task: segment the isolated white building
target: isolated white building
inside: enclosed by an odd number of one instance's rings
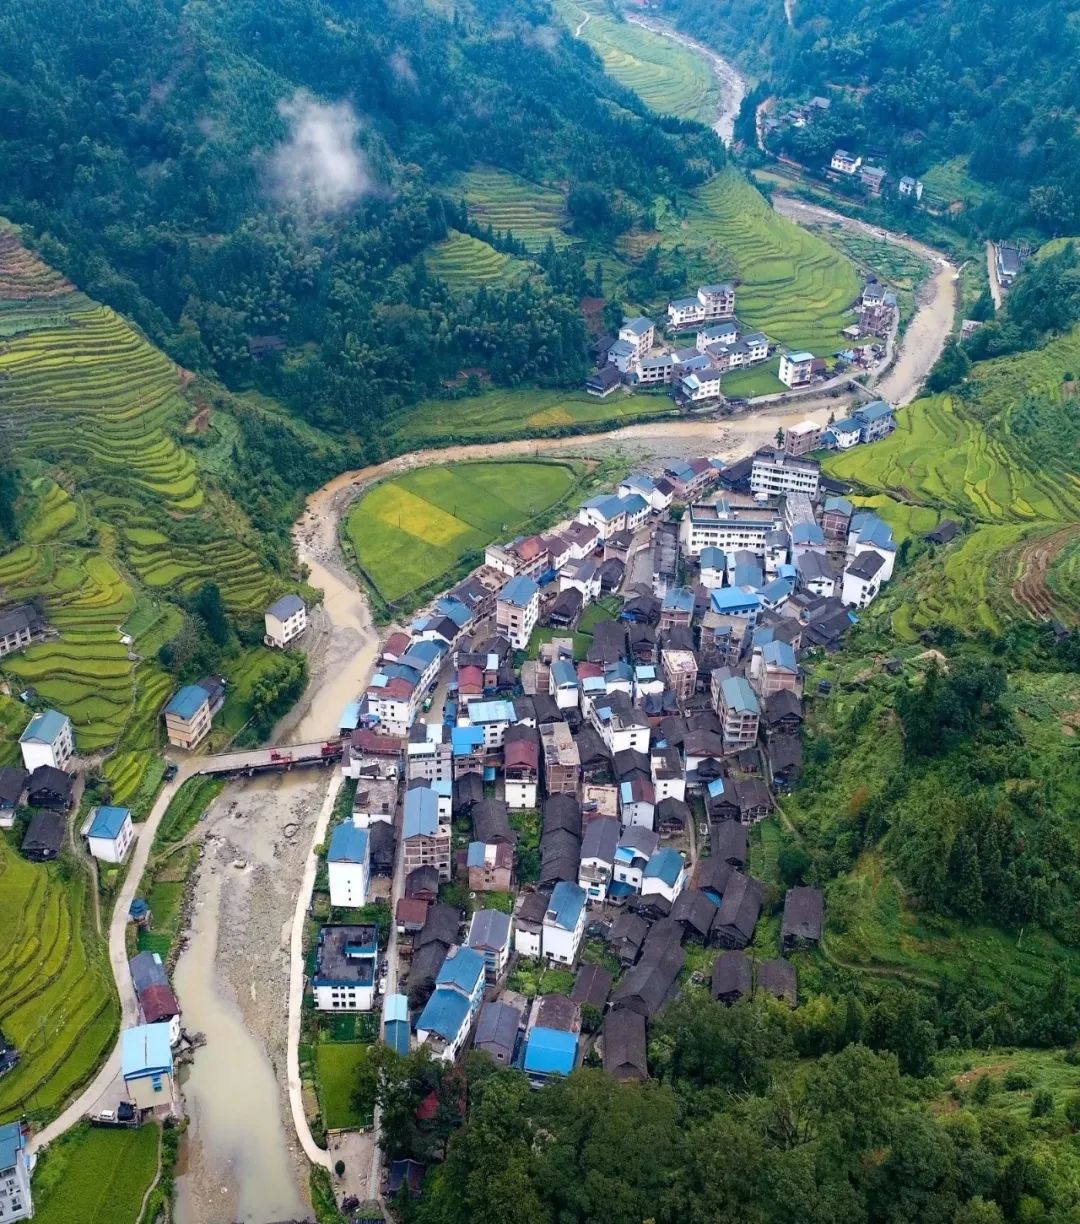
[[[282,649],[304,632],[308,623],[307,610],[304,601],[294,594],[289,594],[280,598],[264,612],[264,625],[265,629],[264,642],[268,646]]]
[[[331,905],[335,907],[359,908],[367,904],[369,880],[369,835],[367,829],[358,827],[352,821],[345,821],[334,828],[327,855],[330,897]]]

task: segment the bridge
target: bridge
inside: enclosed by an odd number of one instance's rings
[[[343,742],[335,740],[321,741],[215,754],[191,760],[191,773],[206,775],[252,775],[263,772],[284,771],[302,767],[333,765],[339,761],[343,753]]]

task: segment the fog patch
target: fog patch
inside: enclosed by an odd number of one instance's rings
[[[341,213],[376,186],[366,156],[356,143],[361,121],[348,102],[322,103],[303,90],[298,90],[292,97],[279,102],[278,111],[288,124],[289,137],[274,149],[268,160],[268,177],[271,193],[279,201],[319,215]]]

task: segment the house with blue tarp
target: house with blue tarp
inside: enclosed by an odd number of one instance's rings
[[[410,1028],[407,996],[400,994],[392,994],[385,997],[383,1009],[383,1040],[386,1045],[402,1056],[408,1055],[410,1048]]]
[[[538,1086],[557,1076],[568,1076],[574,1068],[577,1056],[578,1039],[575,1033],[539,1026],[532,1029],[526,1041],[522,1066],[532,1082]]]
[[[436,977],[434,991],[416,1022],[417,1041],[429,1045],[435,1057],[445,1061],[453,1061],[464,1045],[474,1018],[482,1004],[485,981],[485,958],[480,952],[468,947],[457,946],[450,949]]]

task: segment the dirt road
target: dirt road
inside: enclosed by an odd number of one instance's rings
[[[959,269],[942,253],[917,240],[791,197],[779,195],[772,199],[777,212],[801,225],[839,225],[852,232],[901,246],[930,264],[935,273],[920,289],[915,312],[900,344],[896,361],[876,382],[876,391],[881,397],[898,406],[908,405],[916,397],[923,381],[936,361],[953,329],[958,300]]]

